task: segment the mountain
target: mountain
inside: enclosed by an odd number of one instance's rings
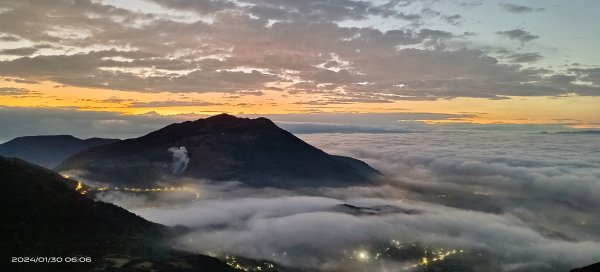
[[[573,269],[572,268],[571,272],[596,272],[600,271],[600,263],[596,263],[585,267]]]
[[[126,237],[135,238],[142,234],[154,234],[165,230],[165,227],[149,222],[115,205],[101,202],[97,202],[87,198],[74,190],[68,185],[76,182],[64,178],[58,174],[51,171],[16,158],[0,158],[1,195],[3,222],[0,226],[3,234],[2,239],[8,239],[8,244],[3,244],[0,249],[5,250],[16,256],[27,253],[48,254],[68,254],[74,252],[82,254],[91,254],[95,251],[107,248],[119,247],[120,245],[109,242]]]
[[[115,205],[92,200],[72,189],[73,180],[66,179],[54,172],[18,159],[0,157],[0,208],[2,219],[0,226],[0,271],[232,271],[236,271],[221,261],[212,257],[172,251],[164,241],[176,234],[175,230],[146,220]],[[12,257],[90,257],[91,261],[80,264],[67,263],[64,259],[61,263],[34,263],[12,262]],[[140,265],[149,269],[138,269]]]
[[[248,119],[222,114],[203,119],[173,124],[138,138],[120,141],[112,144],[91,148],[70,157],[56,169],[65,172],[77,170],[85,175],[81,177],[116,185],[146,185],[164,176],[182,176],[196,178],[202,178],[219,181],[234,180],[240,181],[249,186],[289,188],[324,186],[344,186],[369,182],[380,173],[363,162],[352,158],[331,155],[306,143],[290,133],[280,128],[267,118]]]
[[[92,138],[83,140],[70,135],[50,135],[48,136],[31,136],[19,137],[0,145],[0,155],[7,157],[15,157],[49,168],[53,168],[69,157],[87,148],[113,143],[119,140],[114,139]]]

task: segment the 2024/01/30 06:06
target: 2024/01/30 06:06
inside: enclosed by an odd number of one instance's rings
[[[92,259],[91,257],[87,257],[82,256],[78,257],[24,257],[12,257],[12,262],[15,263],[89,263],[93,260]]]

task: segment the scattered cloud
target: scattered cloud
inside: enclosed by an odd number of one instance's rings
[[[8,49],[4,49],[0,50],[0,55],[8,55],[21,56],[25,56],[30,55],[38,51],[38,49],[34,48],[29,48],[25,47],[27,48],[20,48]]]
[[[434,28],[423,21],[435,19],[446,24],[459,24],[466,19],[461,13],[446,14],[418,1],[334,1],[229,1],[225,0],[202,2],[187,0],[170,1],[156,0],[160,13],[113,6],[103,2],[84,2],[75,7],[68,1],[57,1],[51,4],[33,4],[27,1],[11,4],[0,4],[1,8],[11,10],[0,14],[0,31],[5,39],[24,39],[33,45],[3,50],[14,57],[0,60],[0,75],[31,81],[52,81],[63,85],[146,92],[221,92],[231,95],[258,94],[273,87],[285,94],[327,94],[327,98],[318,103],[385,103],[402,100],[432,100],[465,97],[499,99],[504,96],[555,95],[574,93],[581,95],[596,95],[598,90],[576,85],[555,85],[542,79],[561,72],[540,69],[536,74],[524,66],[501,64],[489,52],[470,43],[471,33],[455,33]],[[369,26],[348,26],[343,23],[349,20],[369,20],[375,18],[408,20],[410,25],[384,30]],[[501,36],[525,44],[540,37],[521,28],[496,32]],[[512,63],[530,64],[543,58],[542,53],[521,53],[510,51]],[[19,21],[26,16],[29,22],[27,28]],[[179,14],[187,19],[164,14]],[[420,11],[414,15],[406,10]]]
[[[450,24],[454,25],[458,25],[462,23],[463,18],[461,15],[457,14],[454,15],[446,16],[443,17],[444,20]]]
[[[24,95],[29,94],[30,91],[27,89],[23,88],[5,87],[0,87],[0,96],[13,96]]]
[[[524,13],[538,12],[545,11],[545,8],[534,8],[527,6],[510,3],[500,3],[501,6],[507,11],[513,13],[521,14]]]
[[[531,33],[522,29],[515,29],[503,31],[499,31],[495,33],[499,35],[500,36],[505,37],[510,39],[513,40],[519,40],[522,46],[526,43],[528,42],[539,38],[539,36],[531,34]]]
[[[580,80],[592,83],[595,86],[600,86],[600,68],[574,68],[569,70],[576,75]]]
[[[527,63],[536,62],[543,59],[543,56],[538,53],[513,53],[507,56],[507,57],[511,62],[518,63]]]
[[[172,107],[185,107],[189,106],[196,107],[204,107],[209,106],[220,105],[217,103],[207,102],[198,100],[184,101],[177,101],[170,100],[166,101],[161,101],[139,102],[134,102],[128,105],[129,107],[138,108],[149,108]],[[117,100],[114,102],[122,102]]]
[[[9,42],[15,42],[20,40],[17,36],[9,35],[0,35],[0,41]]]
[[[37,52],[41,49],[45,49],[52,48],[54,47],[48,44],[39,44],[32,47],[22,47],[18,48],[4,49],[0,50],[0,55],[24,56],[32,55],[33,54]]]

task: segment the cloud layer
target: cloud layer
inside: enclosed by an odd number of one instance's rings
[[[389,268],[390,262],[399,261],[389,257],[379,260],[372,257],[395,240],[405,244],[416,243],[433,249],[447,248],[465,251],[452,259],[462,265],[484,271],[561,271],[595,262],[600,258],[600,238],[595,230],[600,226],[600,197],[598,145],[594,135],[474,131],[464,130],[393,134],[308,134],[301,137],[331,152],[361,158],[386,173],[388,180],[382,185],[370,187],[328,188],[287,191],[269,189],[248,189],[232,183],[218,184],[202,182],[202,199],[186,207],[149,209],[129,208],[148,219],[169,225],[182,224],[194,230],[174,241],[176,247],[196,252],[215,254],[230,254],[273,261],[289,266],[329,270],[360,271],[367,269],[378,272]],[[349,204],[359,207],[369,207],[377,212],[359,213],[340,204]],[[420,260],[407,258],[395,267],[415,265]],[[372,255],[368,261],[357,259],[356,252]]]
[[[322,100],[311,103],[383,103],[401,100],[433,100],[442,98],[471,97],[496,99],[506,96],[554,96],[568,93],[599,95],[598,83],[583,84],[575,79],[585,80],[586,75],[575,71],[544,69],[522,65],[544,59],[540,53],[524,53],[510,48],[479,46],[471,32],[459,32],[430,28],[433,21],[456,26],[465,20],[460,14],[445,13],[436,6],[425,1],[300,1],[231,1],[225,0],[202,2],[187,0],[167,1],[155,0],[138,7],[116,7],[101,1],[54,1],[50,3],[26,1],[0,3],[0,31],[5,42],[16,40],[31,45],[1,49],[0,75],[29,80],[46,80],[74,86],[150,92],[230,92],[278,89],[292,95],[320,95]],[[498,29],[489,32],[519,42],[521,47],[541,37],[522,28]],[[381,29],[370,25],[346,26],[349,21],[359,22],[375,19],[402,25],[392,29]],[[529,7],[502,2],[501,7],[512,13],[525,13],[540,10]],[[549,79],[556,74],[572,76],[574,80],[559,83]],[[508,51],[510,57],[499,59],[498,50]],[[449,5],[464,9],[470,6],[450,1]],[[22,24],[22,18],[27,18],[27,24]]]

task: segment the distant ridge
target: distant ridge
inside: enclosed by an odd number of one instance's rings
[[[280,128],[268,118],[239,118],[225,113],[207,118],[173,124],[138,138],[125,140],[111,144],[88,149],[71,157],[58,167],[58,171],[82,170],[85,178],[117,184],[145,185],[164,176],[181,176],[219,181],[228,180],[236,180],[253,187],[272,187],[285,188],[358,185],[368,183],[381,174],[364,162],[352,158],[331,155],[306,143],[290,133]],[[185,165],[174,166],[173,148],[180,150],[181,155],[186,154]],[[174,167],[180,170],[180,173],[173,174]]]
[[[47,168],[54,168],[69,157],[81,151],[91,147],[114,143],[118,139],[91,138],[87,139],[80,139],[70,135],[46,135],[42,136],[29,136],[19,137],[0,145],[0,155],[6,157],[16,157]]]
[[[582,130],[580,131],[568,131],[558,132],[554,132],[554,134],[587,134],[596,135],[600,135],[600,130]]]

